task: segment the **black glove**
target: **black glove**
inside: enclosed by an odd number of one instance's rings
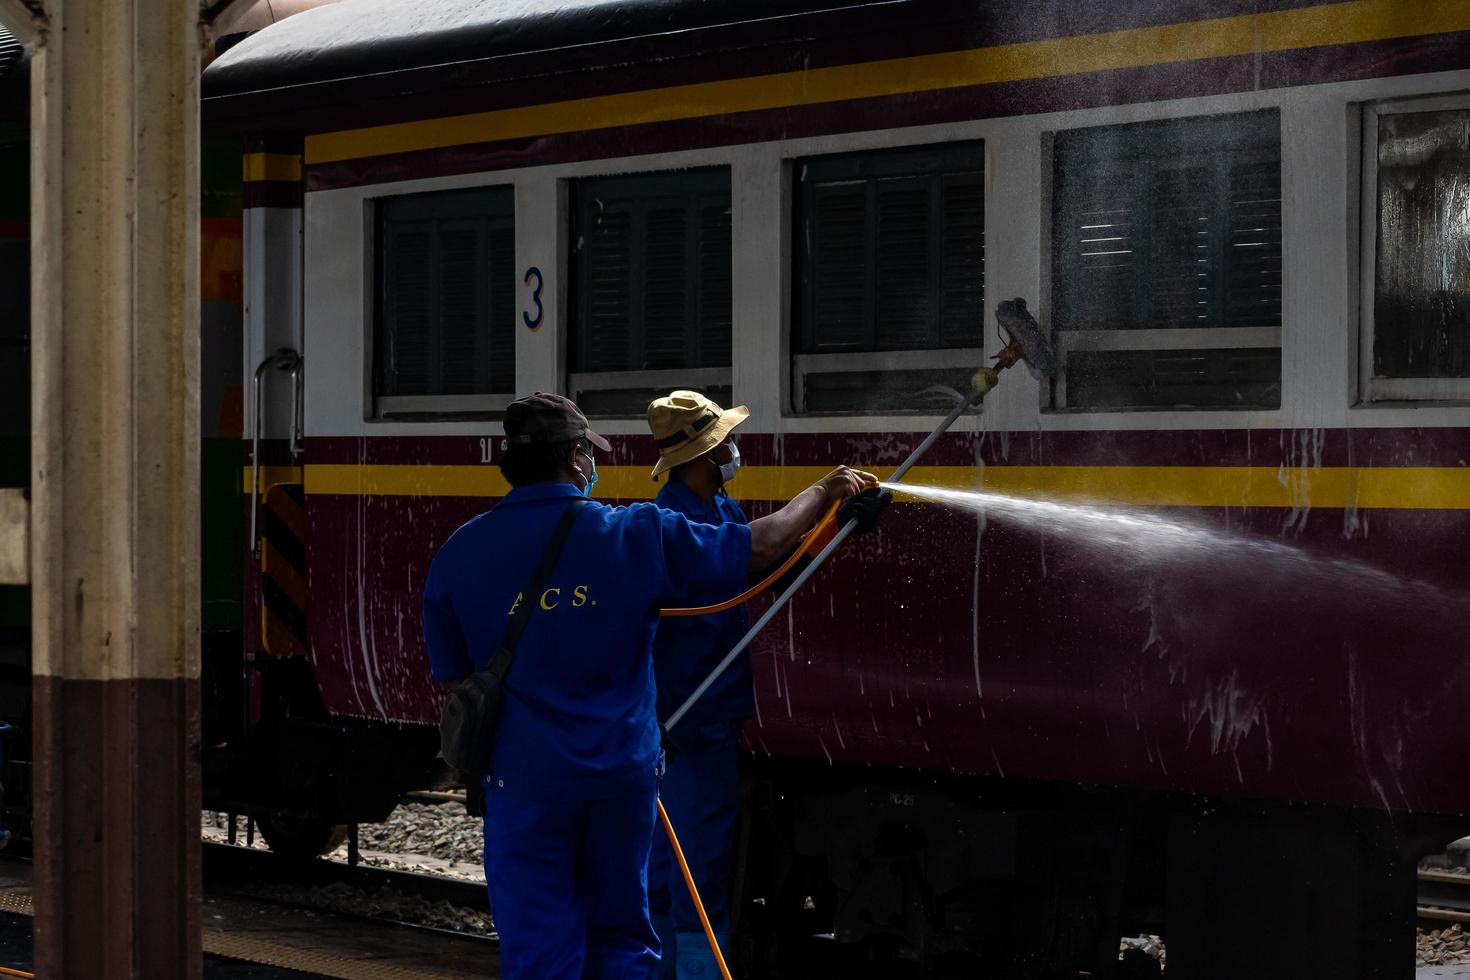
[[[872,487],[851,498],[842,504],[837,513],[837,523],[839,527],[845,526],[850,521],[857,521],[854,534],[864,534],[874,529],[882,512],[893,499],[892,491],[879,487]]]

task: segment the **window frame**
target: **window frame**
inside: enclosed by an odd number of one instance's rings
[[[1470,403],[1470,378],[1378,378],[1374,377],[1375,308],[1376,302],[1379,204],[1378,193],[1379,116],[1408,113],[1442,111],[1470,111],[1470,93],[1444,93],[1364,102],[1362,106],[1361,146],[1360,253],[1359,280],[1358,396],[1360,404],[1432,401]]]
[[[1212,411],[1243,412],[1279,411],[1279,406],[1245,406],[1238,408],[1220,405],[1184,406],[1176,405],[1158,406],[1100,407],[1067,405],[1067,362],[1069,354],[1080,351],[1147,351],[1166,352],[1196,350],[1263,349],[1282,349],[1282,327],[1259,327],[1156,328],[1104,331],[1052,331],[1058,369],[1052,381],[1053,399],[1047,411],[1076,413],[1151,412],[1171,411],[1192,413]]]
[[[735,340],[735,254],[737,246],[734,218],[735,197],[733,168],[727,162],[674,169],[589,174],[567,178],[566,241],[565,259],[567,310],[564,338],[566,392],[580,402],[582,392],[615,392],[639,389],[710,388],[732,389]],[[640,191],[640,200],[681,196],[699,196],[715,193],[713,185],[723,179],[731,213],[730,232],[731,288],[730,329],[731,363],[725,366],[594,371],[580,371],[577,354],[578,332],[586,322],[588,298],[579,282],[584,267],[577,257],[577,239],[581,233],[582,195],[604,183],[646,181],[649,189]],[[589,417],[605,419],[642,419],[642,414],[611,414],[589,411]],[[690,241],[689,248],[697,250],[697,241]]]
[[[791,370],[791,404],[799,417],[865,416],[873,413],[860,409],[826,411],[804,408],[807,374],[840,374],[870,371],[918,371],[948,369],[957,365],[980,365],[986,363],[984,349],[976,347],[934,349],[875,351],[843,351],[814,354],[793,353],[789,359]],[[933,409],[922,409],[911,412],[884,411],[880,415],[933,415]]]
[[[1057,372],[1042,388],[1042,414],[1090,414],[1178,412],[1193,415],[1204,412],[1277,412],[1281,406],[1176,405],[1100,406],[1070,405],[1067,400],[1069,355],[1076,352],[1111,351],[1139,351],[1166,352],[1198,350],[1247,350],[1270,349],[1283,352],[1287,266],[1285,242],[1287,204],[1282,190],[1282,323],[1275,326],[1136,328],[1105,330],[1067,330],[1056,327],[1054,293],[1056,242],[1054,205],[1058,175],[1054,149],[1057,135],[1068,132],[1276,112],[1279,166],[1284,166],[1285,144],[1281,126],[1281,106],[1274,105],[1200,114],[1171,115],[1114,123],[1098,123],[1047,130],[1043,135],[1043,190],[1040,208],[1043,224],[1042,247],[1042,305],[1056,356]],[[1283,361],[1281,384],[1285,385],[1285,366]]]
[[[805,335],[813,320],[814,291],[808,287],[815,265],[798,261],[800,247],[813,216],[812,195],[801,171],[814,165],[830,174],[816,179],[838,180],[913,179],[932,180],[958,174],[976,174],[981,191],[982,252],[980,262],[982,282],[979,339],[983,345],[985,330],[985,271],[984,234],[990,214],[988,164],[985,138],[977,136],[956,140],[866,147],[793,157],[788,160],[791,179],[786,219],[791,230],[791,294],[786,304],[790,326],[784,346],[790,381],[786,408],[795,418],[933,415],[932,407],[903,412],[888,410],[875,413],[867,409],[819,410],[806,408],[807,376],[885,370],[920,371],[952,368],[956,363],[980,365],[986,361],[983,346],[963,346],[805,352]],[[943,262],[942,255],[931,290],[942,293]],[[915,161],[920,161],[929,169],[916,173]]]
[[[387,210],[390,203],[410,198],[436,199],[420,219],[460,216],[447,204],[450,198],[482,194],[505,198],[508,208],[505,213],[485,216],[495,222],[506,221],[515,248],[516,224],[515,186],[507,183],[446,188],[441,190],[411,191],[371,198],[372,281],[369,292],[371,313],[368,335],[371,360],[367,366],[369,410],[366,420],[372,422],[418,422],[451,419],[487,419],[499,416],[516,397],[515,391],[466,394],[409,395],[382,395],[379,391],[386,328]],[[513,322],[507,336],[510,342],[511,378],[516,376],[515,362],[518,336]],[[517,264],[513,254],[510,272],[513,310],[518,304],[515,286]]]

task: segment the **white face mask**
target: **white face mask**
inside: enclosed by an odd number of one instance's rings
[[[737,444],[731,443],[729,447],[731,454],[731,460],[719,465],[719,469],[722,483],[728,483],[736,477],[742,463]]]

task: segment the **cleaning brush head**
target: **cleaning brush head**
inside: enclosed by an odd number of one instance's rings
[[[1025,361],[1032,375],[1039,380],[1052,376],[1055,372],[1056,364],[1047,333],[1029,312],[1022,297],[999,303],[996,312],[997,320],[1007,342],[1007,351],[1013,352],[1012,357],[1004,363],[1013,363],[1015,358]]]

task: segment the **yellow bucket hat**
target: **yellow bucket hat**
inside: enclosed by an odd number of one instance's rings
[[[647,414],[649,426],[661,456],[651,474],[654,480],[672,468],[697,458],[720,444],[731,431],[748,417],[748,410],[744,405],[725,410],[703,395],[692,391],[680,390],[650,403]]]

